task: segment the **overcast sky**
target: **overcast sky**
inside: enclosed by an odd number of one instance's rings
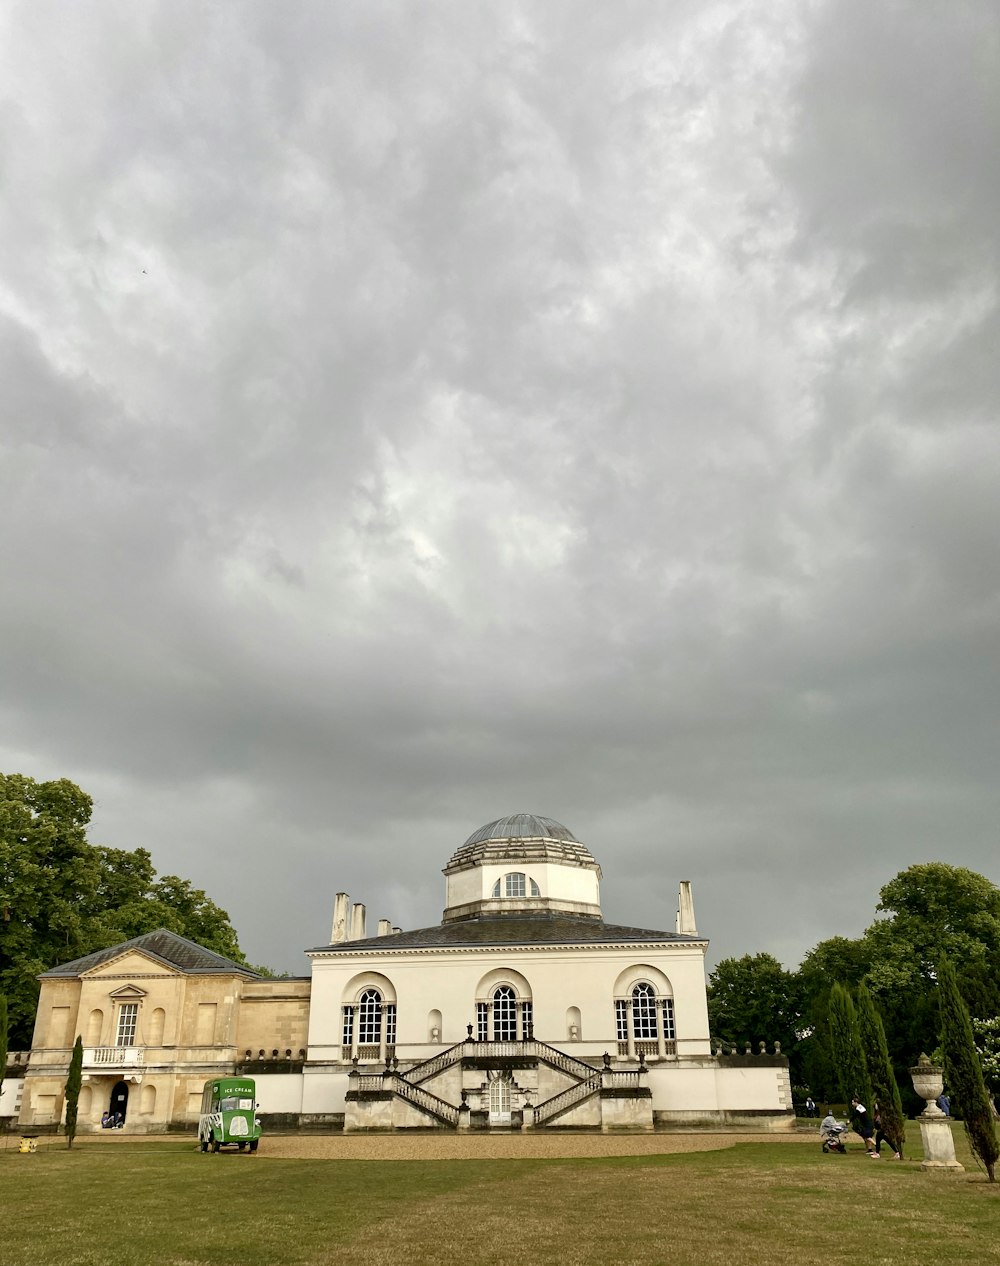
[[[75,780],[95,797],[92,842],[151,849],[158,870],[187,877],[229,911],[250,959],[302,974],[303,948],[327,941],[337,889],[406,929],[439,921],[448,857],[483,822],[521,810],[563,821],[603,864],[603,911],[610,921],[673,929],[678,880],[690,879],[711,958],[768,950],[792,967],[819,938],[863,931],[887,879],[914,862],[942,860],[1000,879],[1000,530],[998,246],[1000,242],[1000,13],[994,0],[828,3],[817,0],[246,3],[0,0],[0,770]]]

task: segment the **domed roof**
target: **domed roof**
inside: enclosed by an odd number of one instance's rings
[[[564,840],[577,842],[575,836],[564,826],[551,818],[525,813],[518,813],[488,823],[471,834],[462,847],[466,847],[484,841],[520,839],[521,838]]]
[[[445,875],[456,869],[508,860],[534,861],[552,861],[592,869],[600,873],[600,869],[591,853],[565,826],[550,818],[526,813],[518,813],[490,822],[471,834],[465,842],[454,854],[445,869]]]

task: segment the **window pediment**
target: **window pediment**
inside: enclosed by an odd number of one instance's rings
[[[127,984],[116,989],[110,992],[109,996],[120,1001],[134,1001],[146,997],[146,991],[132,984]]]

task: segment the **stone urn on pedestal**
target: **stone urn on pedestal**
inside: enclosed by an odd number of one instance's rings
[[[909,1069],[915,1092],[926,1101],[926,1107],[917,1119],[920,1126],[924,1156],[920,1169],[931,1171],[947,1171],[964,1172],[964,1167],[957,1161],[949,1118],[939,1108],[936,1101],[943,1092],[943,1071],[940,1067],[933,1065],[927,1056],[923,1054],[919,1057],[917,1066]]]

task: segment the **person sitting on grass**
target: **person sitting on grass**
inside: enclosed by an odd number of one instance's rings
[[[874,1142],[875,1126],[866,1106],[856,1096],[851,1099],[852,1110],[851,1115],[851,1126],[864,1140],[868,1156],[876,1159],[880,1158]]]

